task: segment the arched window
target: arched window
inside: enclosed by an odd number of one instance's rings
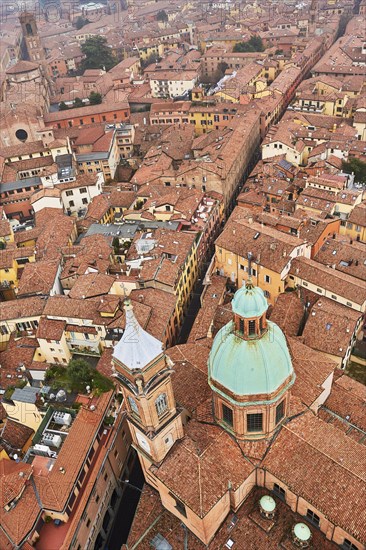
[[[33,31],[32,27],[30,23],[27,23],[26,26],[26,32],[28,36],[33,36]]]
[[[130,396],[128,396],[128,399],[131,410],[131,412],[137,415],[138,416],[140,416],[138,407],[136,402],[134,398]]]
[[[155,405],[158,416],[159,417],[160,417],[165,413],[168,408],[168,406],[167,397],[165,393],[159,395],[155,401]]]

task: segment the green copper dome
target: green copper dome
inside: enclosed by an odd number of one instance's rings
[[[237,396],[262,396],[257,400],[260,402],[267,401],[266,396],[273,393],[287,381],[283,391],[287,390],[294,382],[295,376],[285,337],[280,328],[274,323],[268,321],[268,330],[260,338],[247,340],[236,335],[234,322],[232,320],[218,332],[213,343],[208,362],[208,380],[212,389],[232,401],[237,402],[230,394]],[[245,404],[241,402],[237,404]]]
[[[268,304],[263,292],[259,287],[253,286],[250,282],[243,286],[236,292],[232,301],[232,308],[233,312],[243,318],[261,317],[268,309]]]

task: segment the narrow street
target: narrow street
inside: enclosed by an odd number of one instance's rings
[[[104,550],[120,550],[122,545],[127,541],[128,536],[139,500],[141,495],[141,491],[144,484],[144,476],[138,459],[137,457],[129,479],[129,484],[123,483],[124,487],[124,491],[115,519],[108,542]]]

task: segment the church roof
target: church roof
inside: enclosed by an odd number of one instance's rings
[[[209,358],[209,384],[217,391],[216,384],[227,389],[229,393],[235,396],[245,396],[264,395],[271,395],[287,381],[286,390],[294,382],[295,376],[285,336],[277,325],[268,320],[268,331],[258,339],[245,340],[236,334],[234,323],[231,321],[220,330],[214,340]]]
[[[236,491],[255,469],[254,465],[244,457],[239,447],[226,431],[217,426],[204,424],[191,420],[185,430],[185,436],[171,450],[159,467],[152,466],[151,470],[170,490],[200,517],[204,517],[223,496],[231,485],[231,490]]]
[[[6,74],[18,74],[34,70],[39,68],[39,65],[33,62],[25,60],[22,60],[17,63],[11,67],[6,70]]]
[[[162,343],[143,329],[139,324],[133,312],[132,304],[129,300],[125,305],[126,321],[125,330],[122,337],[114,349],[113,354],[113,359],[122,364],[131,370],[143,368],[155,359],[162,354],[163,348]]]

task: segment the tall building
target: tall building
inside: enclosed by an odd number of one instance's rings
[[[42,62],[45,58],[45,53],[38,31],[35,15],[28,12],[24,12],[19,16],[19,20],[21,25],[23,40],[22,42],[23,58],[35,62]]]
[[[172,387],[171,374],[171,362],[164,353],[161,342],[146,332],[139,324],[134,315],[132,303],[128,300],[125,305],[126,317],[126,326],[123,336],[114,349],[113,359],[117,377],[121,384],[129,415],[129,424],[132,438],[137,448],[145,476],[150,479],[149,469],[152,465],[160,463],[177,440],[183,437],[183,430],[181,410],[177,408]]]

